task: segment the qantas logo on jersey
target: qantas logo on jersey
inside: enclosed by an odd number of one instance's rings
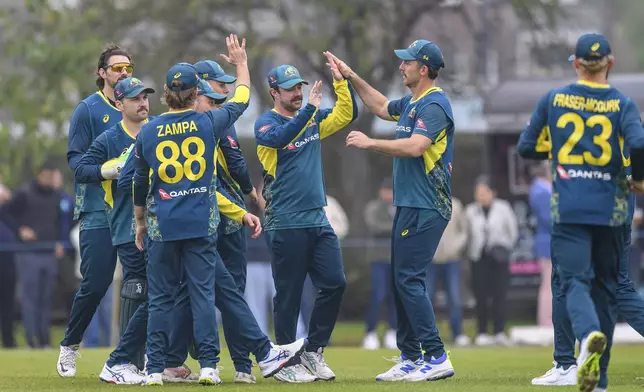
[[[317,133],[308,137],[307,137],[300,141],[296,141],[295,143],[291,143],[285,147],[289,150],[295,150],[298,148],[302,147],[311,142],[320,139],[320,137],[319,133]]]
[[[422,119],[420,118],[419,117],[416,123],[416,128],[422,129],[425,130],[427,129]]]
[[[261,127],[258,130],[258,132],[263,133],[267,131],[271,126],[269,125],[265,125]]]
[[[556,169],[559,177],[563,180],[567,180],[575,178],[584,179],[591,179],[607,181],[611,181],[612,177],[611,177],[610,173],[605,173],[600,171],[592,170],[582,170],[568,169],[567,171],[559,164]]]
[[[232,148],[237,149],[238,149],[238,144],[236,140],[231,136],[227,136],[227,138]]]
[[[159,193],[161,200],[171,200],[175,198],[184,196],[197,194],[209,192],[208,191],[207,187],[203,186],[204,187],[198,187],[181,190],[168,192],[162,189],[159,189]]]
[[[412,132],[412,128],[411,127],[401,126],[397,126],[395,131],[398,132],[410,133]]]

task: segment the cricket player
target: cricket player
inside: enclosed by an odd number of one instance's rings
[[[580,343],[580,350],[577,360],[577,385],[581,392],[601,391],[606,389],[608,382],[606,373],[615,323],[614,305],[619,287],[620,264],[624,262],[627,239],[625,229],[629,224],[629,185],[624,157],[624,145],[639,152],[644,146],[644,131],[640,123],[639,112],[634,102],[607,83],[607,75],[614,63],[610,45],[604,36],[592,33],[581,36],[577,42],[575,53],[571,58],[578,77],[578,82],[551,91],[542,97],[519,140],[518,149],[522,156],[529,158],[534,156],[540,136],[545,128],[551,144],[552,163],[556,173],[553,180],[552,213],[553,222],[551,248],[553,264],[558,280],[556,287],[564,297],[574,336]]]
[[[311,89],[307,105],[302,108],[303,94],[302,86],[309,83],[302,79],[297,69],[290,65],[281,65],[268,72],[268,83],[275,108],[259,116],[255,123],[255,134],[258,156],[264,172],[265,227],[268,246],[272,254],[272,269],[276,292],[274,299],[274,325],[277,344],[286,344],[295,341],[297,324],[304,281],[308,272],[318,292],[311,318],[307,349],[302,355],[302,363],[281,371],[275,377],[282,381],[311,382],[317,379],[332,380],[336,377],[324,359],[323,352],[333,331],[346,284],[338,238],[328,221],[324,210],[326,198],[321,155],[321,141],[349,125],[357,116],[358,110],[350,85],[337,70],[333,70],[333,87],[338,99],[333,109],[320,109],[321,97],[321,82],[316,82]]]
[[[435,43],[425,40],[416,40],[408,48],[394,51],[401,61],[400,68],[403,82],[412,92],[404,98],[391,101],[366,83],[342,61],[330,54],[330,60],[352,83],[365,105],[380,118],[397,122],[395,140],[377,140],[355,131],[348,134],[346,145],[371,150],[393,156],[394,204],[397,208],[392,231],[392,272],[397,320],[397,344],[402,354],[399,362],[387,371],[376,376],[377,381],[419,381],[444,379],[454,375],[454,369],[444,347],[437,328],[432,304],[427,294],[426,274],[441,237],[451,217],[452,205],[451,193],[454,123],[451,105],[445,93],[435,83],[444,62],[441,50]]]
[[[62,377],[74,377],[76,373],[76,359],[82,338],[101,300],[112,282],[117,258],[117,252],[111,241],[111,236],[104,202],[105,192],[99,183],[75,183],[76,195],[74,213],[74,219],[80,220],[80,248],[82,281],[74,299],[65,335],[60,344],[60,351],[57,363],[57,372]],[[123,120],[121,112],[115,105],[114,88],[118,81],[130,77],[133,71],[130,54],[118,45],[111,44],[100,54],[96,74],[98,91],[81,101],[74,110],[70,124],[67,156],[69,165],[72,171],[76,171],[79,162],[94,140],[106,130]]]
[[[117,348],[110,356],[99,376],[100,380],[113,384],[141,384],[145,378],[138,372],[144,368],[145,341],[148,318],[147,297],[148,288],[145,252],[140,251],[134,242],[133,219],[133,207],[131,194],[117,190],[117,181],[122,164],[129,156],[142,125],[148,121],[149,105],[148,94],[154,94],[154,89],[144,86],[139,79],[131,77],[118,82],[114,88],[114,95],[116,106],[123,115],[123,120],[97,137],[76,168],[76,182],[82,184],[101,183],[105,192],[105,207],[112,236],[112,242],[116,248],[123,270],[123,285],[121,289],[120,321],[121,325],[121,339]]]
[[[255,383],[256,379],[251,370],[251,362],[248,354],[253,351],[261,364],[257,351],[270,342],[269,338],[261,331],[250,309],[244,300],[243,294],[228,267],[223,260],[217,260],[215,286],[215,306],[222,312],[223,330],[235,368],[234,383]],[[177,319],[183,320],[179,327],[173,329],[170,339],[173,345],[168,354],[167,366],[176,369],[180,369],[179,365],[184,363],[187,357],[187,352],[189,341],[192,335],[192,322],[190,310],[190,301],[186,283],[182,282],[181,288],[177,297],[173,311]],[[224,103],[226,96],[215,92],[206,81],[200,80],[197,92],[197,111],[202,112],[213,110],[219,105],[214,102]],[[281,346],[292,351],[303,350],[302,340],[294,343],[295,348],[288,346]],[[220,141],[228,138],[235,128],[231,127],[221,135]],[[181,377],[172,370],[166,368],[164,377]],[[222,240],[221,222],[218,232],[218,251]],[[220,186],[218,191],[232,201],[232,197]],[[192,357],[198,357],[198,353],[191,352]],[[222,152],[218,148],[218,161]]]
[[[149,236],[148,253],[149,314],[147,347],[148,356],[146,385],[162,385],[171,328],[171,313],[182,275],[187,283],[201,370],[199,384],[212,385],[221,383],[217,366],[219,350],[214,293],[217,260],[216,237],[219,220],[218,203],[222,212],[252,228],[256,237],[261,233],[261,225],[258,218],[235,205],[217,192],[215,172],[217,135],[230,127],[247,108],[250,95],[250,83],[245,48],[245,39],[240,46],[237,36],[227,37],[228,56],[222,55],[227,61],[236,66],[239,83],[231,100],[219,109],[205,113],[197,113],[193,109],[197,95],[198,76],[194,67],[187,63],[177,63],[167,72],[164,99],[170,110],[144,126],[135,144],[133,192],[137,247],[143,249],[145,236]],[[296,357],[286,350],[273,350],[270,343],[263,348],[259,363],[265,376],[271,376]]]

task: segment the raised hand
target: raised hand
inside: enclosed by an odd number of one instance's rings
[[[316,81],[313,85],[309,93],[308,103],[313,105],[318,108],[319,108],[320,104],[321,104],[322,94],[320,90],[321,84],[322,86],[322,81]]]
[[[338,58],[327,50],[324,54],[327,58],[329,67],[333,66],[338,69],[338,71],[344,78],[349,79],[353,71],[346,63]]]
[[[331,53],[327,51],[327,52],[322,53],[326,56],[327,60],[327,65],[330,69],[332,73],[334,79],[338,81],[344,79],[343,75],[340,71]]]
[[[230,36],[226,38],[226,44],[228,52],[228,55],[220,54],[221,57],[230,64],[235,65],[243,64],[247,63],[246,44],[245,38],[243,38],[240,45],[238,37],[234,34],[230,34]]]
[[[358,131],[351,131],[348,135],[346,139],[346,147],[355,147],[361,149],[367,149],[370,147],[372,139],[362,132]]]

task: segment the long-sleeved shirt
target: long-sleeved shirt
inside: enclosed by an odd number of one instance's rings
[[[230,127],[243,113],[248,106],[251,91],[247,86],[241,85],[236,88],[234,97],[220,108],[202,114],[190,109],[165,113],[143,126],[135,143],[134,152],[133,200],[135,206],[147,206],[148,236],[151,241],[169,241],[207,237],[216,234],[220,218],[219,211],[241,223],[246,211],[225,198],[217,189],[217,179],[215,172],[217,156],[215,152],[220,134]]]
[[[102,133],[122,120],[122,114],[100,90],[89,96],[79,103],[72,114],[69,131],[67,159],[70,169],[75,172],[79,162],[94,140]],[[109,227],[104,210],[104,191],[99,183],[85,184],[75,183],[75,194],[74,219],[80,219],[82,213],[81,230],[88,229]]]
[[[514,211],[508,202],[504,200],[495,199],[492,203],[487,212],[477,203],[469,204],[466,209],[466,213],[469,223],[469,229],[468,256],[471,261],[479,261],[484,251],[496,246],[500,246],[506,249],[511,250],[516,243],[519,235],[518,224]]]
[[[347,126],[357,117],[358,112],[354,94],[347,80],[333,82],[334,90],[338,99],[333,109],[318,109],[309,103],[292,118],[284,116],[273,110],[263,113],[255,123],[255,136],[257,144],[257,153],[264,172],[264,181],[263,196],[266,201],[264,230],[271,230],[304,227],[321,227],[329,224],[324,211],[326,204],[326,194],[322,168],[321,141]]]
[[[575,83],[550,91],[541,98],[518,142],[518,153],[525,158],[545,159],[551,154],[556,174],[553,180],[551,211],[552,220],[556,223],[585,224],[605,226],[621,226],[630,222],[629,196],[630,192],[627,180],[629,160],[624,155],[624,146],[640,150],[644,147],[644,130],[640,122],[639,111],[633,101],[611,86],[581,80]]]
[[[131,195],[118,190],[116,180],[105,180],[101,174],[101,166],[111,160],[129,156],[136,139],[126,127],[122,121],[98,136],[78,163],[75,173],[75,181],[80,184],[101,184],[104,190],[104,207],[107,214],[113,245],[120,245],[134,241],[133,220],[133,205]]]

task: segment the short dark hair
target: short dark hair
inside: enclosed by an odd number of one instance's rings
[[[54,171],[59,169],[59,168],[55,159],[51,157],[48,157],[43,163],[40,167],[39,172],[40,173],[44,172],[45,171]]]
[[[483,174],[476,178],[475,185],[476,186],[480,185],[484,185],[488,187],[492,191],[496,192],[496,188],[491,177],[492,176],[486,175],[488,174]]]
[[[100,55],[97,66],[96,75],[97,76],[96,83],[97,87],[101,90],[103,89],[105,84],[105,80],[99,75],[99,70],[104,68],[109,65],[108,61],[112,56],[116,56],[118,55],[127,57],[130,62],[132,61],[131,56],[125,49],[114,43],[108,43]]]
[[[424,64],[419,61],[416,61],[417,65],[417,69],[420,70],[423,66],[427,66],[428,70],[428,75],[429,79],[433,80],[437,79],[437,78],[439,74],[439,70],[438,68],[434,68],[430,66]]]
[[[161,99],[161,102],[167,106],[172,109],[185,109],[194,107],[197,97],[197,87],[179,91],[170,90],[167,86],[164,90],[164,94]],[[172,80],[172,86],[179,86],[183,83],[178,80]]]

